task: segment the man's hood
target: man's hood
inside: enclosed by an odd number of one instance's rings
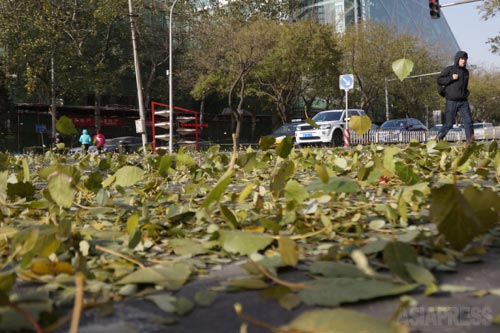
[[[88,132],[85,128],[82,132],[84,134],[88,134]]]
[[[461,58],[468,59],[468,54],[464,51],[458,51],[455,56],[455,60],[454,63],[457,67],[458,65],[460,57]]]

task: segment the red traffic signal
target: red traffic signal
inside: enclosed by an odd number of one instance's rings
[[[436,19],[440,18],[440,9],[439,0],[429,0],[430,15],[432,19]]]

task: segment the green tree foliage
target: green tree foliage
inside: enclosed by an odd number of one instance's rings
[[[483,19],[487,20],[496,16],[500,14],[500,0],[485,0],[480,7],[483,14]],[[491,45],[491,52],[500,56],[500,30],[499,35],[490,37],[487,42]]]
[[[412,116],[423,119],[425,111],[425,105],[431,105],[438,102],[435,92],[434,78],[411,80],[407,79],[397,82],[391,64],[396,60],[403,58],[411,59],[414,63],[413,74],[424,74],[440,70],[440,65],[435,63],[431,54],[423,44],[414,37],[406,34],[398,34],[385,24],[376,22],[367,22],[358,25],[349,27],[342,39],[342,48],[344,52],[344,70],[355,75],[357,88],[353,93],[354,97],[350,100],[358,101],[357,106],[368,111],[372,118],[378,121],[385,119],[385,94],[384,90],[387,82],[390,104],[389,118]]]
[[[268,54],[275,43],[275,22],[264,18],[256,18],[250,22],[239,21],[238,18],[230,18],[222,15],[214,17],[208,24],[211,28],[208,34],[197,35],[200,39],[195,42],[199,56],[195,57],[198,61],[197,67],[202,69],[198,77],[197,83],[194,92],[198,97],[211,88],[228,95],[228,105],[236,122],[235,132],[237,140],[240,136],[243,117],[243,104],[247,94],[247,89],[253,73],[258,65]]]
[[[130,48],[130,31],[125,35],[127,24],[127,5],[117,0],[104,0],[88,2],[78,2],[66,0],[56,1],[47,0],[37,1],[28,0],[23,2],[0,0],[0,42],[6,49],[8,63],[7,67],[18,73],[24,82],[27,91],[32,101],[47,102],[52,95],[52,87],[56,96],[76,100],[88,91],[100,95],[118,87],[121,72],[128,63],[127,48]],[[51,73],[53,68],[55,80],[52,82]]]
[[[338,94],[338,90],[332,88],[332,79],[339,75],[341,52],[338,46],[337,39],[329,26],[321,25],[311,21],[301,21],[296,23],[280,24],[276,26],[277,36],[277,41],[269,54],[258,67],[256,73],[256,78],[259,83],[259,92],[269,97],[275,104],[281,123],[289,122],[291,117],[290,110],[291,103],[301,98],[310,106],[316,97],[329,98]]]
[[[476,121],[485,121],[492,122],[496,124],[500,124],[500,115],[498,112],[498,106],[500,102],[500,73],[498,69],[496,70],[488,69],[490,70],[477,70],[473,71],[471,77],[470,76],[469,88],[471,92],[469,99],[472,106],[473,114],[473,119]]]
[[[168,76],[164,74],[168,69],[170,48],[169,44],[170,10],[172,3],[162,2],[152,2],[151,6],[146,5],[145,10],[138,11],[139,15],[137,22],[138,29],[139,55],[141,66],[141,72],[143,77],[144,99],[145,105],[149,105],[152,100],[163,101],[167,100],[168,84]],[[173,9],[172,30],[173,78],[176,91],[176,101],[188,94],[194,82],[183,68],[183,64],[189,61],[189,48],[191,44],[191,37],[193,30],[193,25],[197,24],[197,9],[194,3],[178,1]],[[187,68],[192,69],[188,63]]]

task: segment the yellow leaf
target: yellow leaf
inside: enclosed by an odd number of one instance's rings
[[[38,275],[55,275],[60,273],[73,274],[74,270],[73,266],[67,262],[52,262],[48,260],[39,260],[33,262],[31,266],[31,272]]]
[[[288,237],[281,236],[278,243],[279,249],[280,254],[284,263],[291,266],[295,266],[298,262],[299,256],[299,252],[297,244],[291,239]]]

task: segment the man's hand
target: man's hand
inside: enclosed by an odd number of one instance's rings
[[[458,80],[458,74],[453,74],[452,76],[453,80]]]

